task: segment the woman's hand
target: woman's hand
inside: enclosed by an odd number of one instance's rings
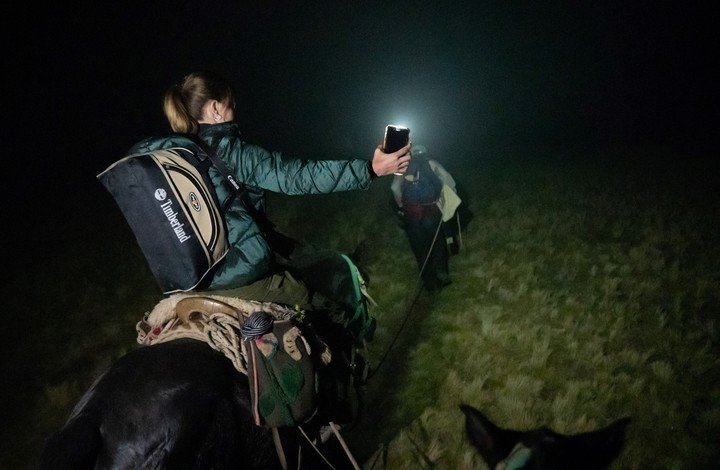
[[[381,144],[377,147],[374,153],[372,161],[372,168],[376,175],[381,176],[397,173],[402,174],[406,172],[411,158],[411,153],[412,143],[409,143],[408,145],[393,153],[383,153]]]

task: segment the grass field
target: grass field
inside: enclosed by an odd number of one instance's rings
[[[624,469],[716,469],[720,458],[720,256],[717,166],[670,164],[647,167],[635,159],[597,157],[582,165],[551,159],[542,164],[507,158],[501,153],[464,168],[441,159],[463,187],[473,217],[464,236],[464,249],[450,260],[453,283],[434,296],[413,297],[418,273],[406,239],[388,208],[389,180],[379,180],[370,191],[296,198],[273,196],[270,200],[271,217],[285,231],[312,245],[350,252],[365,239],[369,248],[370,293],[379,304],[373,311],[379,327],[365,354],[377,369],[367,385],[364,419],[345,435],[357,458],[367,461],[382,444],[391,469],[414,468],[469,469],[484,466],[465,438],[460,402],[476,406],[503,427],[522,429],[546,425],[563,434],[592,430],[624,416],[632,417],[625,449],[615,466]],[[126,224],[108,197],[97,204],[106,221],[102,230],[86,220],[101,217],[93,211],[67,223],[67,237],[74,249],[55,249],[53,256],[38,259],[11,291],[4,368],[10,383],[3,391],[4,423],[0,468],[33,468],[43,438],[62,424],[73,404],[96,376],[116,358],[135,346],[135,324],[161,297]]]

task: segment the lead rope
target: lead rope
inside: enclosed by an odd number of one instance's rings
[[[458,251],[461,251],[463,248],[462,227],[461,229],[460,216],[459,211],[456,211],[456,215],[458,232]]]
[[[280,440],[279,433],[276,427],[271,428],[273,440],[276,448],[276,452],[280,461],[281,466],[283,470],[287,470],[287,463],[284,451]]]
[[[329,425],[331,429],[340,443],[348,458],[352,464],[355,470],[360,470],[360,468],[356,461],[353,457],[349,449],[349,448],[344,440],[341,436],[337,427],[334,422],[330,421]]]
[[[348,458],[353,466],[354,470],[361,470],[361,469],[352,455],[346,443],[340,434],[338,429],[334,422],[330,421],[329,426],[332,431],[340,443]],[[307,441],[318,454],[327,464],[331,469],[335,470],[335,467],[331,464],[314,443],[305,432],[301,426],[298,426],[298,428]]]
[[[422,279],[422,275],[433,249],[437,239],[439,231],[442,226],[443,222],[442,216],[441,216],[431,244],[422,266],[415,285],[415,289],[412,298],[402,322],[395,334],[391,342],[377,366],[372,372],[368,374],[367,380],[369,381],[375,374],[387,357],[387,356],[394,345],[409,318],[411,311],[419,296],[421,290],[420,287]]]

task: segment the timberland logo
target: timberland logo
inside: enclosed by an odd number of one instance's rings
[[[183,242],[192,238],[186,234],[183,228],[184,224],[179,221],[177,217],[178,213],[173,211],[172,207],[172,200],[168,200],[168,201],[160,205],[172,228],[180,243],[185,243]]]
[[[154,196],[157,200],[162,202],[166,199],[167,195],[166,191],[162,188],[159,188],[155,190]]]
[[[189,201],[191,206],[196,212],[200,212],[201,208],[201,206],[198,198],[195,193],[191,192],[189,194]]]

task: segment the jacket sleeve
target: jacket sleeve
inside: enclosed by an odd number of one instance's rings
[[[227,148],[219,152],[233,169],[237,178],[249,186],[254,186],[271,191],[290,195],[315,194],[364,189],[369,187],[373,178],[370,161],[361,159],[339,160],[306,160],[287,157],[278,152],[270,152],[259,146],[236,141],[227,144]]]

